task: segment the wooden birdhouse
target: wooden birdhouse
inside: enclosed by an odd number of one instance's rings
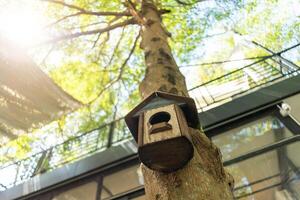
[[[190,141],[188,131],[189,133],[188,127],[199,128],[199,121],[196,107],[193,99],[162,92],[155,92],[148,97],[131,111],[125,118],[126,123],[138,145],[138,152],[141,162],[151,169],[164,172],[171,172],[181,168],[193,157],[193,147]]]

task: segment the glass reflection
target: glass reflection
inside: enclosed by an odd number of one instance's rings
[[[299,167],[300,157],[292,155],[299,152],[300,142],[285,146],[283,146],[277,149],[261,155],[227,166],[226,168],[233,176],[235,180],[235,189],[234,194],[236,199],[249,200],[281,200],[300,199],[299,193],[300,189],[299,181],[300,179]]]
[[[277,118],[270,116],[251,122],[237,128],[232,129],[216,136],[212,138],[213,142],[219,147],[222,153],[223,160],[228,160],[236,157],[242,154],[263,146],[269,144],[273,143],[282,139],[288,137],[292,136],[292,134]]]
[[[95,200],[96,198],[97,189],[98,183],[94,181],[93,181],[71,189],[66,191],[66,192],[61,193],[53,198],[52,200],[91,200]]]
[[[103,183],[103,187],[101,193],[101,200],[108,199],[113,196],[141,187],[142,185],[141,181],[138,174],[139,174],[139,165],[135,165],[128,168],[121,170],[117,172],[104,177]]]

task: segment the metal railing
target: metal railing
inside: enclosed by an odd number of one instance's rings
[[[203,111],[219,105],[226,102],[231,100],[245,93],[266,85],[272,84],[272,82],[291,77],[299,74],[300,67],[283,57],[282,58],[282,54],[293,49],[299,48],[300,44],[297,44],[280,52],[267,56],[262,57],[247,65],[223,75],[218,77],[214,79],[189,89],[190,96],[195,99],[199,111]]]
[[[117,143],[131,138],[131,135],[124,122],[123,117],[110,123],[106,124],[75,137],[71,138],[64,142],[54,146],[42,152],[37,153],[19,161],[5,165],[0,168],[0,191],[5,190],[33,177],[38,174],[46,172],[64,165],[68,163],[74,162],[98,152],[102,151]],[[267,84],[283,78],[287,78],[299,74],[299,66],[284,58],[280,55],[283,53],[300,46],[300,43],[290,48],[275,54],[261,58],[250,64],[219,77],[190,89],[189,91],[191,95],[196,101],[199,110],[205,110],[217,103],[221,103],[233,98],[238,95],[243,94],[250,90]]]
[[[54,146],[44,151],[35,154],[31,156],[13,163],[0,167],[0,192],[20,183],[21,183],[38,174],[46,172],[64,165],[70,163],[74,162],[106,149],[113,145],[131,138],[131,135],[123,119],[122,118],[106,124],[75,137],[71,138],[64,142]]]

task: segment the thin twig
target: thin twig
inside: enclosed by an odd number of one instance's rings
[[[219,61],[209,62],[200,63],[196,64],[181,65],[178,67],[194,67],[206,65],[210,65],[221,64],[231,62],[243,61],[250,60],[260,59],[270,57],[270,55],[266,55],[262,56],[250,57],[238,59],[226,60]]]
[[[94,99],[87,103],[87,105],[89,105],[96,101],[105,91],[121,79],[124,71],[124,69],[130,59],[136,48],[138,40],[140,36],[140,34],[138,34],[130,51],[127,58],[124,61],[120,68],[120,70],[118,76],[113,80],[106,85],[98,94]]]
[[[76,12],[78,13],[71,14],[63,17],[54,22],[47,25],[44,27],[47,28],[53,26],[69,18],[80,15],[80,12]]]
[[[107,42],[109,41],[110,37],[110,32],[106,32],[106,38],[97,46],[102,46]],[[95,61],[93,62],[98,62],[100,58],[100,56],[101,56],[103,52],[103,48],[101,48],[98,53],[96,57],[97,57]]]
[[[110,21],[109,20],[108,26],[112,24],[114,22],[115,22],[121,18],[121,16],[117,16],[114,18]],[[92,49],[93,48],[94,48],[99,40],[102,33],[99,33],[96,39],[93,43]],[[125,27],[125,26],[123,28],[122,35]],[[107,39],[106,42],[108,41]]]
[[[92,49],[94,49],[99,40],[102,33],[98,33],[96,40],[93,42]]]
[[[174,0],[179,4],[185,6],[191,6],[195,4],[201,2],[206,0],[198,0],[192,3],[185,2],[181,0]]]
[[[78,14],[90,15],[103,16],[130,16],[132,15],[128,12],[123,12],[105,11],[91,11],[85,10],[85,9],[78,6],[66,3],[62,1],[56,0],[40,0],[43,1],[58,4],[69,8],[72,9],[78,10],[79,11]]]
[[[132,24],[136,24],[136,23],[135,19],[131,18],[129,19],[119,23],[114,24],[110,26],[108,26],[104,28],[96,29],[88,31],[84,31],[70,34],[59,36],[53,39],[48,40],[48,41],[42,43],[48,43],[59,42],[59,41],[71,39],[76,38],[82,36],[90,35],[94,34],[107,32],[115,29],[121,27],[126,26]]]
[[[44,57],[41,63],[39,64],[42,65],[46,65],[46,60],[54,49],[55,49],[55,45],[52,45],[51,47]]]
[[[124,34],[125,27],[123,27],[122,32],[121,31],[120,37],[115,47],[114,48],[112,55],[110,58],[109,62],[106,64],[104,68],[109,67],[107,66],[111,65],[112,62],[116,53],[116,52],[119,48],[121,42],[123,38]]]
[[[94,26],[101,24],[107,24],[107,22],[103,21],[96,21],[98,22],[94,22],[92,23],[79,26],[67,27],[66,26],[65,30],[71,30],[69,31],[77,29],[81,29],[89,27]]]

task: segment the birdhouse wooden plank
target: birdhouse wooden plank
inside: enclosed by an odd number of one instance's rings
[[[130,112],[125,118],[125,120],[133,136],[138,144],[138,153],[141,161],[148,167],[154,170],[168,172],[176,170],[184,166],[193,156],[193,147],[190,141],[188,132],[190,127],[197,128],[199,124],[196,107],[193,99],[189,98],[161,92],[155,92],[147,98]]]

